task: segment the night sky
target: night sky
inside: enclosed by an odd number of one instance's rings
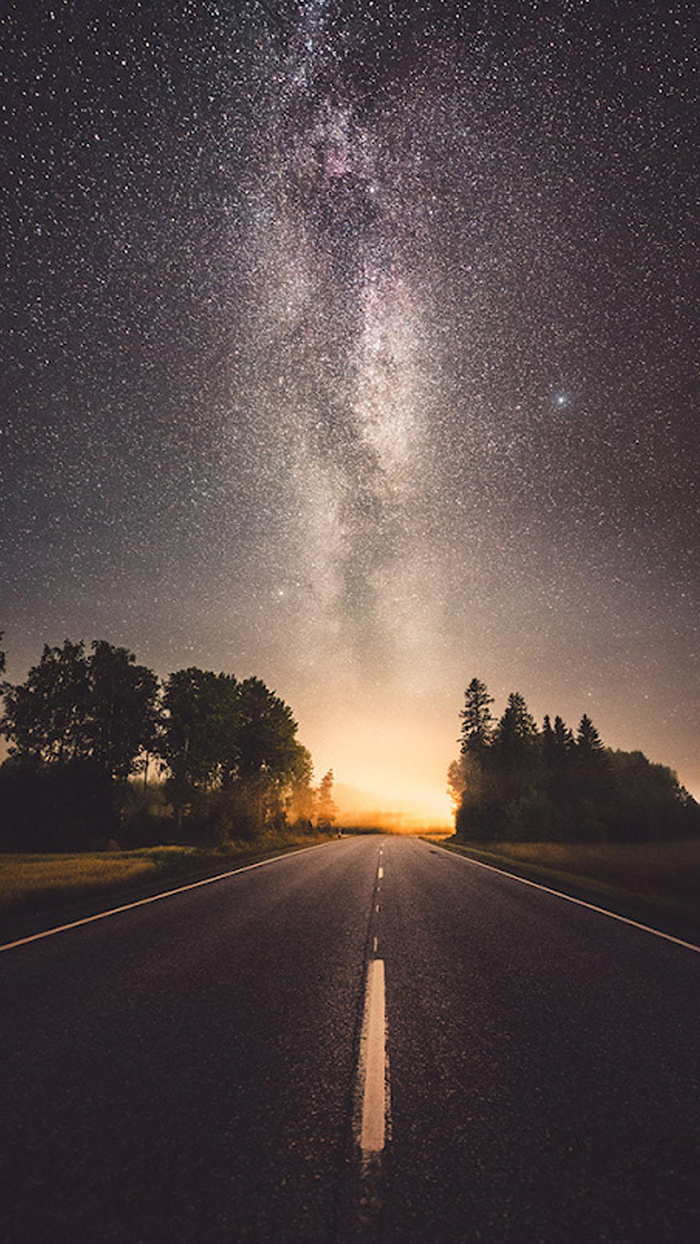
[[[46,642],[99,637],[127,646],[161,675],[190,664],[262,678],[291,705],[317,768],[383,802],[434,817],[446,810],[445,771],[456,749],[463,690],[474,674],[487,681],[500,713],[509,690],[521,690],[537,719],[559,712],[572,726],[588,711],[609,746],[644,749],[700,796],[698,225],[700,193],[699,17],[696,3],[631,2],[487,3],[309,0],[20,1],[2,19],[2,210],[10,273],[1,302],[5,345],[0,414],[0,615],[11,678],[21,679]]]

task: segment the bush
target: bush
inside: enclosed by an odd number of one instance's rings
[[[134,781],[129,781],[122,791],[120,811],[120,827],[117,835],[120,846],[130,848],[155,846],[173,842],[174,838],[173,806],[167,800],[164,783],[153,781],[144,786],[143,780]]]
[[[117,789],[107,773],[92,761],[74,761],[64,765],[46,765],[9,759],[0,768],[0,849],[6,851],[53,851],[99,849],[118,834],[119,822]]]

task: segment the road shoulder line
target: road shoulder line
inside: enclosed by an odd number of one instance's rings
[[[508,871],[475,859],[456,850],[446,850],[447,855],[458,858],[469,864],[479,867],[545,892],[561,899],[588,909],[695,952],[700,954],[700,946],[669,934],[605,908],[601,907]],[[443,850],[442,844],[436,843]]]
[[[274,857],[243,866],[137,900],[61,925],[0,945],[0,953],[33,942],[136,908],[225,879],[244,872],[259,868],[330,845],[329,841],[292,851],[288,851]]]

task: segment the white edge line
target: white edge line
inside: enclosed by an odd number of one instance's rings
[[[700,946],[693,944],[609,910],[592,904],[560,891],[556,890],[492,865],[487,864],[457,851],[452,851],[448,849],[446,854],[456,856],[466,862],[488,870],[522,883],[598,913],[700,954]]]
[[[0,945],[0,953],[87,924],[200,887],[219,881],[246,871],[258,868],[313,850],[330,845],[330,843],[320,843],[312,846],[286,852],[281,855],[247,865],[163,892],[59,926],[54,927],[12,942]]]

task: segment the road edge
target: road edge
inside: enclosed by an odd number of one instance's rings
[[[0,944],[0,953],[33,942],[133,909],[209,884],[229,878],[234,875],[271,864],[295,855],[319,849],[331,845],[337,839],[330,840],[305,846],[294,844],[278,848],[274,855],[252,856],[248,861],[228,870],[211,874],[188,881],[182,880],[178,886],[162,889],[99,911],[23,935]],[[113,898],[118,898],[118,894],[113,894]]]
[[[503,864],[490,858],[488,862],[478,857],[460,844],[447,843],[424,837],[424,841],[434,848],[438,847],[449,854],[455,855],[476,866],[491,871],[550,894],[561,899],[583,907],[700,954],[700,937],[695,929],[684,937],[666,930],[657,928],[636,917],[650,914],[655,911],[652,905],[627,906],[624,901],[627,892],[619,891],[621,903],[630,914],[603,907],[590,900],[613,890],[602,883],[595,885],[577,884],[577,879],[571,874],[563,874],[543,868],[522,866],[518,862],[517,871],[513,870],[514,861],[504,859]],[[578,892],[572,893],[557,887],[557,879],[565,876],[573,881],[567,888]],[[545,879],[555,883],[548,885],[544,883]],[[688,936],[696,937],[696,941],[688,940]],[[536,875],[543,879],[536,880]]]

